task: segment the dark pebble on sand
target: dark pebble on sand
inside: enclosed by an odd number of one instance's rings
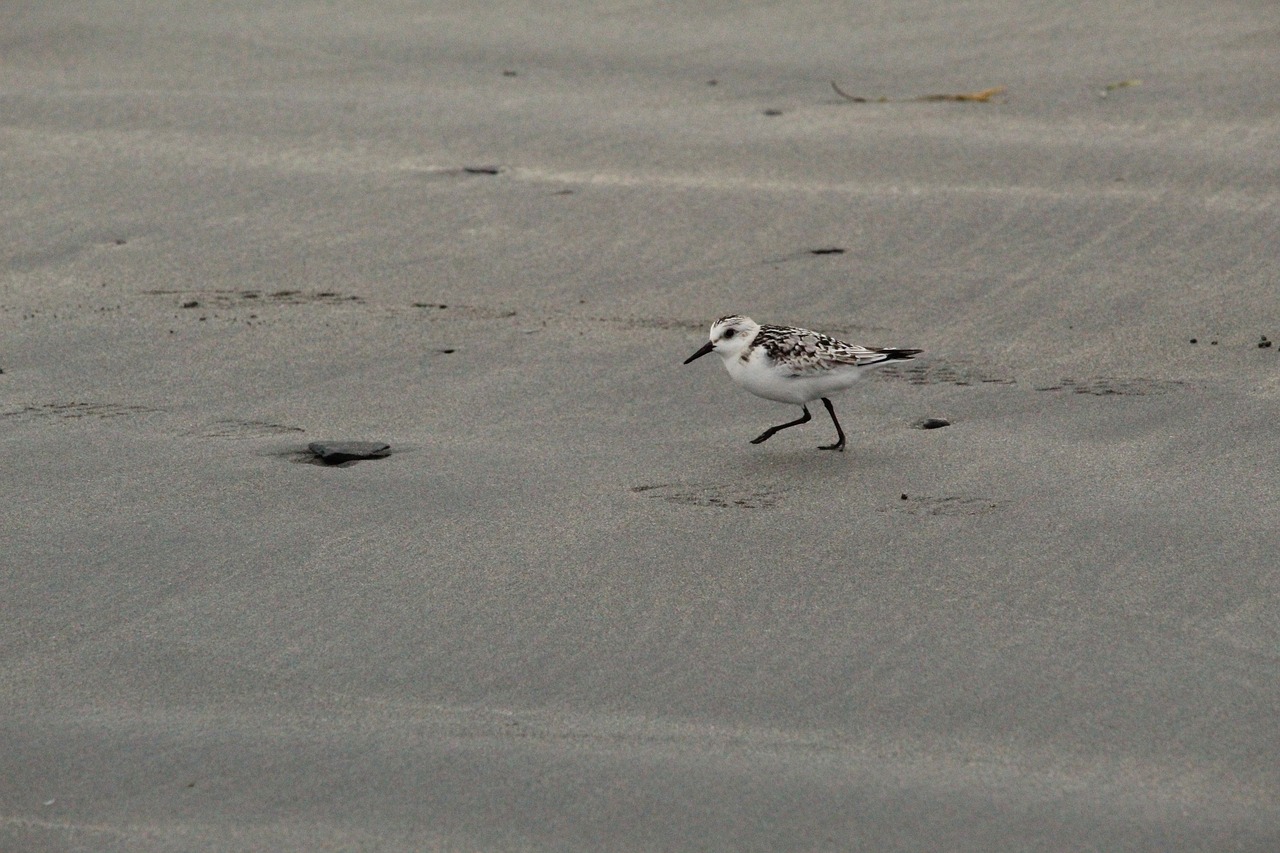
[[[339,441],[335,442],[315,442],[308,444],[308,450],[324,463],[334,465],[350,461],[383,458],[390,454],[390,447],[387,443],[356,441]]]
[[[185,309],[194,308],[199,307],[200,304],[198,300],[191,300],[183,303],[181,307]]]
[[[1266,336],[1262,336],[1258,344],[1258,348],[1268,348],[1272,347],[1272,342]]]
[[[930,417],[918,422],[917,427],[921,429],[935,429],[950,426],[951,422],[944,418],[934,418]]]

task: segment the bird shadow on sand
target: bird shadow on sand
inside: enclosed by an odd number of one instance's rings
[[[890,455],[881,453],[872,447],[859,447],[852,436],[844,451],[820,449],[817,442],[827,437],[825,432],[819,436],[792,439],[789,446],[774,439],[757,448],[749,446],[738,464],[739,468],[750,477],[802,477],[806,483],[820,482],[827,477],[845,482],[851,472],[861,467],[879,467],[890,463]]]

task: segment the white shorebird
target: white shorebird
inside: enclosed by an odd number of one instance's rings
[[[710,329],[709,341],[683,363],[689,363],[711,352],[719,354],[731,378],[749,392],[769,400],[800,405],[803,411],[802,418],[770,428],[753,440],[753,444],[763,443],[780,430],[808,422],[812,418],[806,404],[820,398],[829,413],[837,431],[838,441],[819,449],[844,450],[845,436],[827,395],[847,389],[869,369],[896,360],[910,359],[923,350],[902,348],[872,348],[845,343],[823,334],[796,327],[759,324],[747,317],[734,315],[717,319]]]

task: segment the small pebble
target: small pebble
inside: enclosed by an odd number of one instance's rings
[[[1261,336],[1260,342],[1258,344],[1258,348],[1269,348],[1272,346],[1272,342],[1265,336]]]
[[[944,418],[936,418],[930,417],[923,420],[917,423],[918,428],[923,429],[935,429],[950,426],[951,422]]]
[[[334,465],[355,460],[384,458],[391,452],[388,444],[379,442],[345,441],[337,442],[315,442],[308,444],[308,450],[324,463]]]

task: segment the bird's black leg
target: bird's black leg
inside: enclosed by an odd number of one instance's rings
[[[779,431],[791,427],[808,422],[811,418],[810,412],[805,405],[801,405],[804,413],[803,416],[797,420],[769,428],[759,436],[750,442],[754,444],[758,444],[767,440]]]
[[[820,446],[819,449],[830,449],[839,451],[843,451],[845,446],[845,436],[839,422],[836,417],[833,406],[828,398],[821,398],[837,430],[838,435],[838,439],[836,443],[829,445]]]

